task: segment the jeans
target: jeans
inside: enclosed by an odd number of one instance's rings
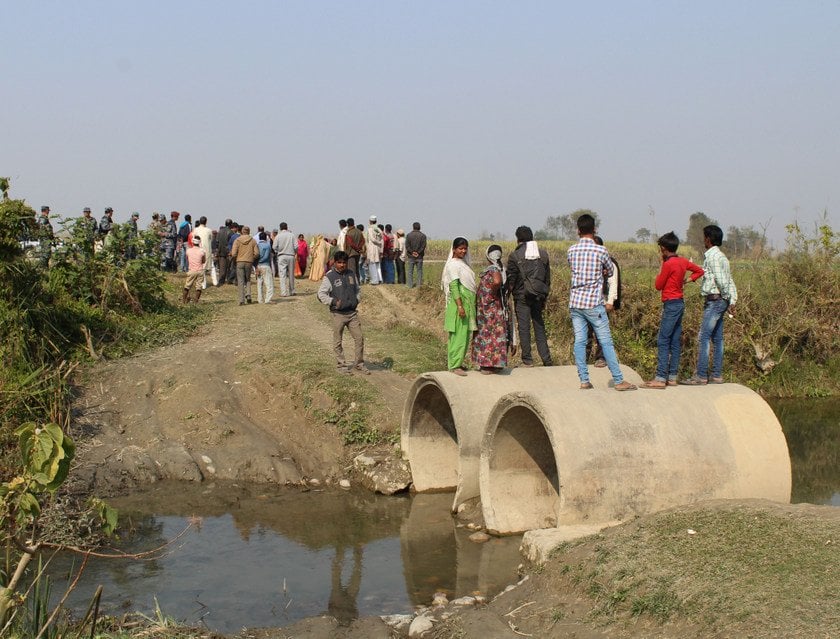
[[[723,356],[724,352],[723,343],[723,334],[724,314],[730,304],[725,298],[720,300],[706,301],[704,305],[703,316],[698,339],[698,357],[696,371],[696,377],[707,380],[709,376],[709,357],[710,343],[714,349],[714,356],[712,366],[712,377],[717,378],[722,377]]]
[[[407,284],[408,288],[413,288],[415,285],[420,286],[423,282],[423,258],[416,258],[408,256],[407,261]],[[415,284],[414,276],[415,268],[417,269],[417,279]]]
[[[571,319],[575,338],[574,345],[574,355],[580,381],[584,383],[589,381],[589,374],[586,359],[586,352],[588,328],[591,325],[595,332],[596,338],[602,347],[605,360],[616,384],[623,382],[623,377],[615,351],[611,335],[607,313],[604,304],[588,309],[570,308]]]
[[[531,335],[531,324],[533,323],[536,347],[544,366],[552,366],[552,358],[547,343],[544,321],[542,313],[545,302],[535,299],[524,298],[515,300],[515,310],[520,341],[520,349],[522,362],[526,364],[532,364]]]
[[[657,344],[658,348],[655,380],[659,381],[676,380],[678,374],[681,352],[682,320],[685,306],[683,298],[663,301],[661,321]]]
[[[395,261],[392,259],[384,259],[380,262],[382,274],[382,279],[383,283],[388,284],[395,284]]]

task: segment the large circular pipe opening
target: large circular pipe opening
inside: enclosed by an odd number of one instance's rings
[[[438,490],[454,490],[458,482],[459,450],[457,433],[451,407],[445,395],[437,385],[425,384],[417,393],[411,406],[408,417],[411,457],[412,461],[421,459],[423,463],[412,463],[412,474],[414,487],[418,492]]]
[[[487,522],[494,532],[513,533],[533,529],[556,527],[560,503],[560,491],[559,476],[552,445],[543,422],[530,408],[521,405],[510,408],[500,418],[492,440],[488,462],[487,494],[482,493],[482,499],[493,514],[493,522]]]

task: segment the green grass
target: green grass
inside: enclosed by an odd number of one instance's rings
[[[839,520],[797,516],[746,506],[726,506],[719,509],[689,508],[665,512],[626,526],[612,534],[593,537],[578,547],[570,546],[551,560],[551,572],[560,579],[566,579],[593,599],[592,616],[606,622],[648,615],[660,623],[677,618],[737,637],[740,627],[786,628],[790,636],[810,636],[818,628],[822,637],[840,634],[840,618],[836,614],[836,587],[840,583]]]

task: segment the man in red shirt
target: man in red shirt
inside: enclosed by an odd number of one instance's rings
[[[662,315],[657,343],[658,347],[656,375],[653,380],[644,383],[643,387],[650,389],[663,389],[670,385],[676,385],[681,353],[682,320],[684,309],[683,288],[687,271],[691,272],[690,281],[695,281],[704,275],[703,269],[689,260],[676,254],[679,244],[679,238],[672,232],[668,232],[658,239],[662,261],[662,267],[655,281],[655,290],[660,290],[663,307]]]

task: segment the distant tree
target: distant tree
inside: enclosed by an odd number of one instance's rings
[[[584,214],[590,214],[595,218],[596,228],[600,225],[600,220],[598,214],[593,211],[586,209],[579,209],[573,212],[564,215],[552,216],[548,217],[543,228],[535,234],[535,239],[539,233],[543,237],[538,239],[560,239],[573,240],[577,239],[577,218]]]
[[[654,240],[655,240],[653,232],[649,228],[642,227],[636,231],[635,236],[639,243],[649,243]]]
[[[727,230],[723,244],[724,249],[733,257],[751,257],[759,255],[764,248],[766,242],[766,238],[764,234],[758,231],[752,226],[748,226],[740,227],[730,226]]]
[[[691,215],[689,219],[689,225],[686,234],[685,243],[696,249],[701,254],[705,251],[703,233],[703,227],[710,225],[716,225],[717,221],[712,219],[702,212],[696,212]]]

